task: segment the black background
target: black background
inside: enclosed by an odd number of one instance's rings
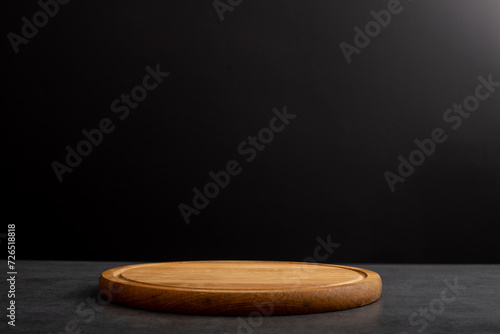
[[[58,14],[16,54],[6,36],[10,31],[20,35],[23,15],[30,19],[40,8],[36,1],[6,1],[2,13],[4,44],[4,100],[3,154],[4,224],[16,223],[16,254],[22,259],[161,261],[205,259],[251,259],[300,261],[313,254],[319,236],[342,244],[327,261],[333,262],[499,262],[498,211],[500,176],[500,88],[455,132],[441,119],[445,110],[474,92],[479,74],[500,82],[500,4],[496,1],[402,1],[403,10],[348,64],[338,45],[343,41],[353,45],[354,29],[373,20],[369,11],[385,9],[388,1],[244,1],[220,20],[211,1],[73,1],[61,6]],[[202,188],[209,180],[208,172],[222,170],[230,159],[241,162],[242,172],[187,225],[177,208],[181,202],[191,205],[194,187]],[[117,128],[60,183],[52,169],[52,161],[64,162],[66,144],[73,147],[84,138],[80,131],[94,129],[104,117],[112,119]],[[407,157],[415,147],[414,140],[428,138],[435,127],[442,127],[450,137],[392,193],[382,173],[397,171],[399,154]],[[270,123],[273,108],[283,109],[298,116],[249,164],[236,150],[240,143]],[[110,109],[111,102],[141,83],[149,65],[171,74],[122,122]]]

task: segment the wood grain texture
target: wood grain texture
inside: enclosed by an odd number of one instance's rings
[[[381,296],[382,284],[379,274],[368,270],[351,267],[303,262],[251,261],[191,261],[144,264],[120,267],[105,271],[100,278],[100,290],[113,302],[138,308],[177,313],[214,315],[248,315],[253,312],[258,312],[263,315],[277,315],[319,313],[345,309],[362,306],[376,301]]]

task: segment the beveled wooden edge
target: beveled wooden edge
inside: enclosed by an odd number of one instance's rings
[[[379,299],[382,291],[382,282],[380,276],[375,272],[360,268],[337,265],[303,262],[286,262],[292,264],[304,264],[328,266],[353,270],[366,275],[365,279],[360,282],[313,288],[295,288],[283,290],[235,290],[191,289],[140,283],[123,279],[115,276],[115,272],[121,272],[131,267],[167,264],[201,262],[207,263],[214,262],[249,262],[282,263],[284,261],[259,261],[221,260],[219,261],[190,261],[162,262],[124,266],[110,269],[102,273],[99,284],[99,288],[105,291],[111,302],[138,308],[175,313],[212,315],[248,315],[254,312],[261,312],[268,305],[272,311],[268,310],[269,315],[284,315],[318,313],[347,309],[366,305],[374,302]]]

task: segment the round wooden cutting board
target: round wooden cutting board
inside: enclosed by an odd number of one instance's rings
[[[379,275],[372,271],[358,268],[325,264],[302,262],[250,261],[190,261],[143,264],[120,267],[108,270],[101,275],[100,282],[101,295],[106,296],[112,302],[138,308],[178,313],[216,315],[250,315],[253,311],[266,316],[273,315],[304,314],[334,311],[362,306],[376,301],[381,295],[382,283]]]

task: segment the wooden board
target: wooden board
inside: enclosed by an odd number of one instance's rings
[[[190,261],[143,264],[120,267],[108,270],[101,275],[100,282],[101,295],[106,296],[113,302],[139,308],[178,313],[216,315],[248,315],[254,312],[265,315],[307,314],[340,310],[362,306],[376,301],[381,295],[382,283],[379,275],[372,271],[351,267],[303,262],[249,261]]]

